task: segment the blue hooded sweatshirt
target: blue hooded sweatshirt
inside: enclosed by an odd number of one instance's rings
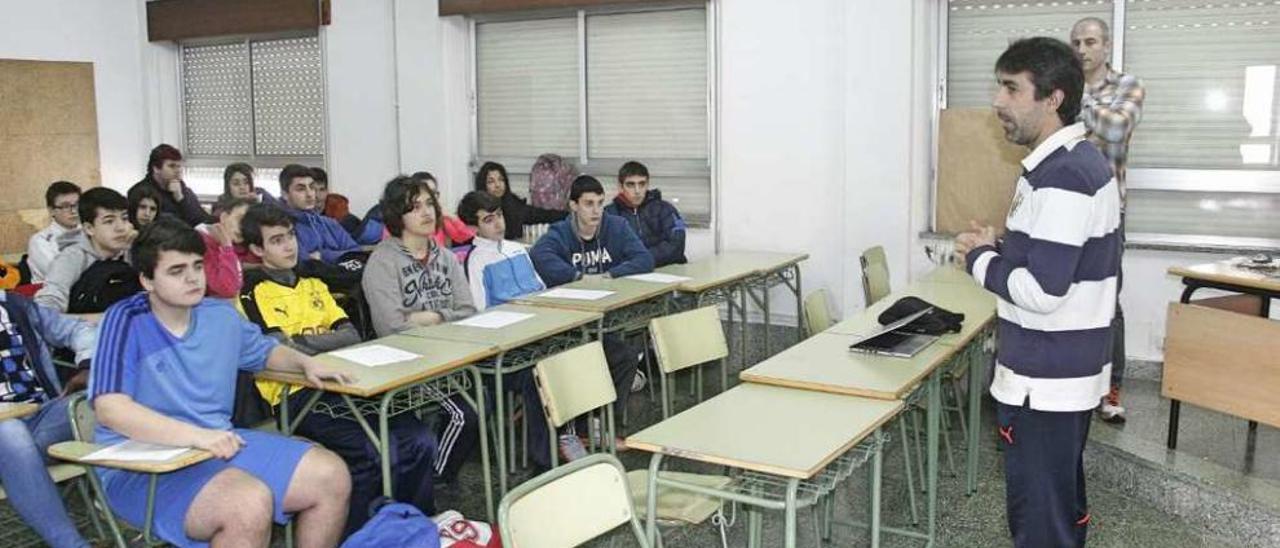
[[[336,264],[344,254],[360,250],[360,246],[337,221],[314,211],[305,211],[290,207],[285,208],[294,220],[298,244],[299,260],[306,259],[312,252],[319,251],[323,263]]]
[[[653,257],[622,217],[604,214],[594,239],[587,241],[580,239],[574,227],[577,218],[573,215],[552,225],[544,236],[534,245],[530,254],[537,272],[548,287],[554,287],[580,279],[585,275],[608,274],[615,278],[650,272],[654,266]]]

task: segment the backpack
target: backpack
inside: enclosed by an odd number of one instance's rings
[[[437,525],[414,506],[382,497],[371,503],[371,509],[376,509],[369,521],[342,543],[341,548],[380,548],[389,547],[420,548],[440,548],[441,544]]]
[[[70,289],[66,312],[70,314],[101,313],[114,303],[142,291],[138,272],[125,261],[117,259],[95,261],[88,267]]]
[[[571,183],[578,175],[576,168],[569,162],[554,154],[543,154],[537,158],[531,169],[529,182],[530,204],[540,208],[564,211],[568,209],[568,199]]]

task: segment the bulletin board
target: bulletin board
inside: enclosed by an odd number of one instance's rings
[[[1002,231],[1018,178],[1022,170],[1020,162],[1029,152],[1027,148],[1006,142],[1000,121],[990,108],[956,108],[942,110],[939,122],[939,148],[935,210],[935,232],[954,233],[969,230],[971,219],[991,225]]]
[[[0,198],[0,254],[19,254],[25,252],[27,241],[32,234],[47,225],[49,221],[43,193],[50,182],[67,179],[84,188],[100,185],[99,155],[93,67],[92,63],[36,61],[0,59]]]

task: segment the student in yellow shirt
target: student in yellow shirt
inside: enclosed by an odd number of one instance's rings
[[[250,252],[262,259],[262,268],[246,272],[244,284],[236,305],[246,317],[262,328],[264,333],[307,354],[315,354],[357,344],[361,338],[322,280],[298,276],[295,269],[298,262],[298,247],[292,216],[278,207],[266,203],[250,206],[241,223],[242,236]],[[369,502],[381,495],[381,470],[378,453],[358,422],[311,413],[300,422],[294,433],[316,441],[345,459],[351,473],[352,487],[346,533],[355,532],[369,519]],[[438,443],[431,429],[412,414],[405,413],[391,417],[389,438],[393,449],[391,469],[395,488],[393,499],[413,504],[429,516],[435,513],[433,498],[433,463]],[[273,408],[278,407],[287,387],[290,407],[300,410],[311,394],[311,389],[269,381],[257,381],[258,392]],[[341,396],[326,392],[319,401],[335,407],[346,407]],[[377,417],[370,416],[365,419],[377,429]]]

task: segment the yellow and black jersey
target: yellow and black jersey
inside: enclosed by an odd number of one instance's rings
[[[325,334],[349,319],[343,309],[337,305],[326,284],[316,278],[298,277],[295,286],[289,286],[277,281],[261,271],[250,271],[245,274],[244,284],[236,301],[236,307],[248,319],[259,326],[268,334],[279,332],[287,336]],[[278,405],[285,385],[274,381],[257,381],[259,392],[272,406]],[[294,385],[290,393],[302,388]]]

